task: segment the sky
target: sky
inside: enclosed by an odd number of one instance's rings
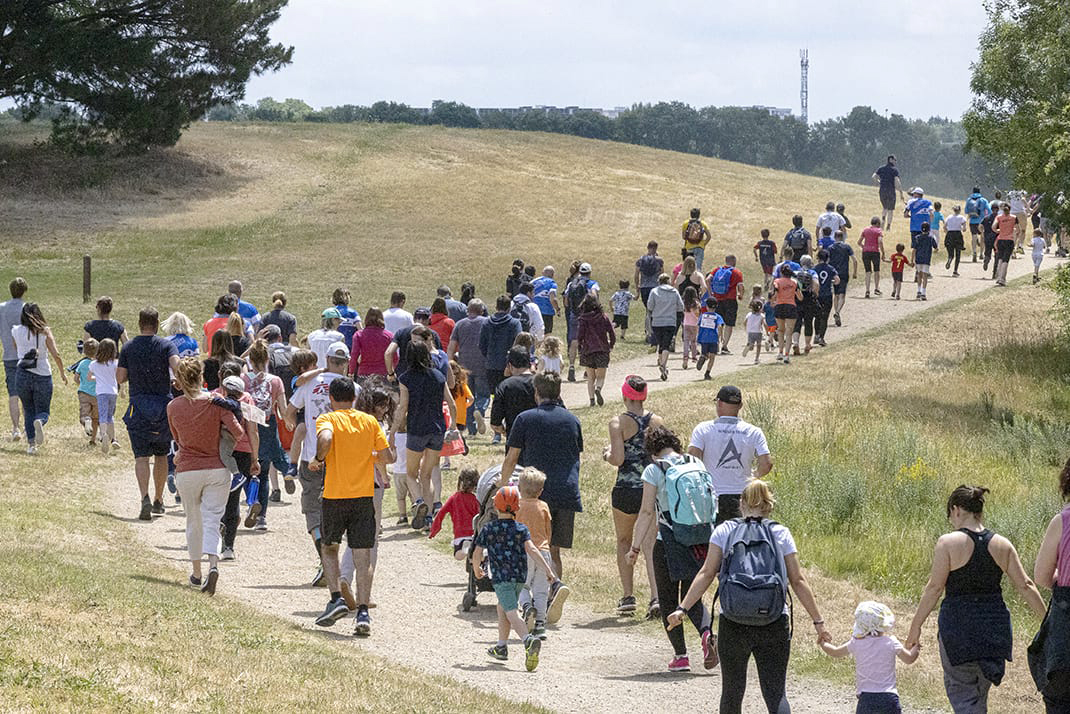
[[[809,115],[812,122],[843,115],[856,105],[868,105],[879,112],[924,119],[934,115],[958,119],[969,106],[970,67],[987,18],[981,0],[934,0],[910,4],[853,0],[659,0],[541,0],[537,2],[499,0],[291,0],[272,30],[273,39],[294,47],[293,64],[276,73],[252,78],[247,88],[246,100],[300,98],[312,105],[369,104],[382,99],[428,108],[434,99],[458,101],[476,107],[547,105],[610,108],[637,103],[680,100],[693,106],[762,105],[789,107],[798,115],[800,102],[799,49],[809,49]]]

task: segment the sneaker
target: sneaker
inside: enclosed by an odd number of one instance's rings
[[[864,297],[868,299],[869,297],[870,299],[870,292],[867,290]]]
[[[165,513],[165,509],[162,500],[158,499],[152,503],[151,509],[151,513],[157,515],[161,515]]]
[[[21,434],[18,428],[13,428],[11,434],[11,440],[15,442],[19,441],[21,437]]]
[[[900,300],[900,296],[898,294],[894,296],[894,298],[896,301]]]
[[[344,601],[339,597],[329,602],[321,615],[316,618],[315,625],[323,627],[330,627],[334,625],[336,621],[348,614],[349,609]]]
[[[248,513],[245,519],[244,524],[246,528],[253,528],[256,526],[259,515],[262,509],[262,507],[259,501],[254,501],[249,507]]]
[[[276,488],[271,491],[269,495],[269,501],[272,502],[277,503],[281,502],[281,493],[280,489]]]
[[[783,354],[779,353],[778,352],[776,359],[776,361],[780,362],[784,360],[785,356]]]
[[[293,475],[288,472],[284,477],[284,487],[287,494],[290,495],[294,494],[296,489],[296,483],[295,479]]]
[[[977,255],[975,252],[972,257],[972,262],[975,263],[977,262]]]
[[[783,359],[783,363],[786,364],[790,364],[790,357],[787,355],[785,355]]]
[[[920,300],[923,301],[927,301],[927,297],[924,293],[920,296]]]
[[[259,531],[267,531],[268,529],[265,516],[261,515],[257,520],[254,530]]]
[[[711,380],[712,380],[711,374],[708,372],[707,371],[704,375],[703,379],[708,381]]]
[[[576,382],[575,375],[575,367],[570,366],[568,370],[567,378],[569,382]]]
[[[87,436],[93,436],[92,421],[90,417],[83,417],[82,422],[83,428]]]
[[[728,355],[732,354],[730,350],[726,347],[722,347],[720,354],[724,355]]]
[[[592,407],[596,406],[596,401],[592,396],[589,400],[589,406]]]
[[[493,436],[491,444],[496,445],[501,444],[501,434],[497,432]]]
[[[875,288],[873,291],[874,295],[882,295],[882,292],[878,289]]]
[[[442,507],[442,502],[434,502],[432,506],[431,511],[429,517],[432,521],[435,518]]]
[[[537,613],[536,609],[533,605],[529,604],[524,606],[522,613],[522,618],[529,632],[533,630],[535,626]]]
[[[232,561],[236,559],[236,556],[233,547],[224,547],[221,551],[219,556],[220,560],[225,561]]]
[[[618,614],[630,614],[635,612],[637,608],[635,596],[623,596],[618,602],[617,608],[616,610]]]
[[[717,649],[717,636],[709,630],[705,630],[702,634],[703,665],[706,670],[714,669],[719,662],[719,657]]]
[[[960,277],[960,274],[956,271],[957,272],[953,272],[952,276],[955,277]]]
[[[945,266],[945,270],[947,270],[951,268],[951,259],[948,259]]]
[[[37,455],[37,449],[34,444],[30,443],[27,447],[26,451],[27,455]]]
[[[501,661],[506,661],[508,658],[508,650],[507,646],[503,644],[499,645],[496,644],[487,649],[487,654],[494,659]]]
[[[660,377],[661,381],[667,381],[668,377],[668,369],[664,366],[660,366]]]
[[[698,359],[696,363],[696,370],[701,370],[706,360],[706,354],[701,354]]]
[[[317,571],[314,577],[311,582],[311,587],[325,587],[326,585],[325,575],[321,565],[317,567]]]
[[[342,599],[346,604],[350,612],[357,612],[358,606],[349,581],[340,578],[339,583],[339,589]]]
[[[839,327],[843,325],[842,324],[841,317],[839,313],[834,314],[834,320],[835,326]]]
[[[690,671],[690,665],[688,655],[683,655],[672,658],[667,669],[671,672],[685,672]]]
[[[537,621],[535,625],[531,632],[532,636],[537,638],[542,641],[544,641],[547,639],[547,635],[545,625]]]
[[[142,498],[140,513],[139,516],[139,520],[146,521],[151,521],[152,507],[152,503],[147,495]]]
[[[416,530],[422,529],[427,518],[428,512],[428,507],[426,503],[422,501],[418,501],[415,505],[412,521],[412,528]]]
[[[528,672],[532,672],[536,670],[539,662],[539,655],[541,648],[541,640],[529,634],[525,641],[525,667]]]
[[[173,472],[169,472],[167,476],[166,483],[168,491],[172,494],[174,494],[177,492],[177,488],[175,480],[175,475]]]
[[[646,620],[659,620],[661,617],[661,610],[659,600],[656,598],[652,598],[648,604],[648,609],[646,615]]]
[[[39,419],[33,421],[33,423],[36,434],[35,437],[35,445],[39,447],[44,444],[46,440],[43,422]]]
[[[570,593],[569,587],[560,581],[558,581],[551,585],[549,596],[549,602],[546,615],[548,624],[554,624],[560,620],[563,610],[564,605]]]
[[[218,568],[212,567],[209,571],[207,578],[205,578],[202,588],[202,592],[204,592],[211,596],[215,594],[219,573]]]
[[[398,518],[396,525],[400,526],[404,526],[408,525],[409,521],[407,516],[403,515]]]
[[[367,609],[362,609],[358,611],[355,622],[354,635],[360,637],[368,637],[371,633],[371,619]]]
[[[230,492],[236,491],[242,487],[246,480],[246,478],[242,473],[238,472],[233,474],[230,487]]]
[[[595,388],[595,399],[598,406],[604,406],[604,400],[600,388]]]
[[[203,582],[201,578],[191,574],[189,577],[189,585],[197,590],[201,590]]]
[[[114,440],[111,443],[111,447],[113,451],[116,451],[120,449],[120,443]]]

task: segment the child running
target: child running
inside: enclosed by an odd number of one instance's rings
[[[518,483],[520,498],[517,522],[528,528],[532,543],[539,552],[545,562],[550,562],[549,542],[552,528],[552,518],[548,505],[540,499],[546,479],[544,472],[528,466],[521,473]],[[529,554],[527,560],[527,580],[519,599],[524,623],[533,636],[541,640],[546,640],[547,609],[550,581],[543,572],[539,572],[534,558]]]
[[[766,346],[770,351],[776,348],[777,325],[775,315],[775,307],[773,301],[769,300],[765,300],[762,308],[767,339]]]
[[[711,297],[706,299],[706,310],[700,315],[697,339],[701,352],[695,370],[701,370],[704,364],[706,365],[703,380],[712,380],[711,372],[718,349],[720,328],[725,324],[722,316],[715,311],[716,301]]]
[[[750,311],[745,319],[745,328],[747,336],[747,344],[742,353],[742,356],[746,356],[751,347],[755,347],[755,354],[754,363],[758,365],[762,347],[764,328],[764,316],[762,312],[763,305],[761,299],[754,299],[749,305]]]
[[[504,661],[508,659],[507,639],[511,628],[522,640],[525,652],[525,667],[529,672],[537,669],[542,641],[530,634],[518,611],[520,593],[527,581],[528,557],[555,583],[559,582],[550,565],[531,541],[528,528],[514,520],[520,505],[520,494],[516,487],[506,486],[496,491],[493,502],[499,516],[485,525],[476,536],[472,559],[473,570],[477,579],[485,578],[484,555],[490,566],[492,583],[498,599],[498,642],[487,650],[488,655],[497,660]]]
[[[921,232],[917,235],[913,236],[911,240],[911,262],[915,267],[915,278],[918,284],[918,290],[916,298],[921,301],[927,301],[927,285],[931,272],[931,262],[933,250],[938,249],[938,243],[931,233],[929,223],[924,221],[921,225]]]
[[[613,324],[620,332],[620,339],[624,341],[629,322],[630,302],[638,297],[629,290],[630,282],[622,279],[619,283],[619,290],[614,293],[611,297],[611,303],[613,314]]]
[[[1030,243],[1032,250],[1032,260],[1034,267],[1033,284],[1037,284],[1040,280],[1039,272],[1041,264],[1048,246],[1043,234],[1043,230],[1038,228],[1035,231]]]
[[[697,345],[698,324],[701,312],[701,306],[696,289],[692,287],[686,287],[682,296],[684,307],[682,326],[682,333],[683,351],[682,368],[687,371],[689,363],[689,357],[693,356],[699,369],[699,353]]]
[[[117,449],[120,445],[115,441],[114,418],[118,392],[117,369],[117,345],[111,338],[105,338],[98,343],[95,360],[89,365],[90,379],[95,382],[98,417],[102,433],[101,450],[104,455],[108,455],[111,448]]]
[[[559,338],[552,336],[547,336],[540,345],[536,367],[538,373],[552,373],[560,375],[562,364],[561,350],[562,344]]]
[[[855,714],[880,714],[901,711],[896,683],[896,658],[909,665],[918,659],[919,649],[917,645],[908,650],[893,636],[888,633],[894,624],[895,616],[885,604],[865,600],[857,606],[854,614],[855,620],[852,639],[842,645],[835,646],[828,642],[821,642],[820,646],[830,657],[841,658],[852,654],[855,659],[857,704]]]
[[[456,560],[464,560],[471,546],[474,534],[473,521],[479,511],[479,503],[474,493],[479,477],[479,472],[473,468],[464,468],[459,474],[456,492],[449,497],[435,515],[430,528],[429,539],[434,538],[437,533],[441,531],[445,516],[449,515],[452,523],[454,556]]]
[[[777,261],[778,248],[776,243],[770,239],[770,232],[767,228],[761,230],[761,240],[753,246],[753,250],[755,259],[760,265],[763,271],[764,277],[763,290],[767,291],[771,285],[773,280],[772,273]]]
[[[896,252],[886,261],[891,263],[891,271],[893,282],[892,298],[896,301],[900,299],[903,277],[904,268],[907,264],[913,266],[908,257],[904,254],[905,246],[902,242],[896,245]]]
[[[77,392],[79,407],[79,419],[86,433],[90,438],[89,446],[96,446],[99,426],[99,412],[96,397],[96,384],[90,376],[90,366],[94,362],[98,346],[97,340],[88,337],[83,344],[83,358],[73,365],[72,371],[79,376],[79,384]]]

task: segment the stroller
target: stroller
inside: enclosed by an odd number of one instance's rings
[[[480,477],[477,483],[476,494],[480,507],[478,514],[473,519],[473,533],[478,534],[483,526],[497,518],[493,503],[494,495],[501,486],[501,464],[488,468]],[[475,577],[472,561],[472,551],[475,547],[470,547],[465,560],[465,566],[468,577],[467,589],[462,598],[462,608],[464,612],[469,612],[477,603],[477,593],[482,592],[489,592],[494,589],[490,577],[479,579]],[[517,466],[514,470],[510,484],[520,477],[521,467]]]

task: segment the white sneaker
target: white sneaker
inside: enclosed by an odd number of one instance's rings
[[[219,556],[220,560],[225,561],[230,561],[235,560],[235,554],[233,549],[229,548],[223,548]]]
[[[35,455],[37,452],[36,446],[32,443],[27,446],[27,452],[25,452],[29,455]]]
[[[35,445],[40,446],[46,442],[45,436],[44,425],[40,419],[34,420],[35,436]]]
[[[93,436],[92,427],[92,422],[90,417],[85,417],[82,421],[83,427],[87,436]]]
[[[17,428],[13,428],[11,433],[11,437],[12,441],[19,441],[21,437],[21,433]]]

